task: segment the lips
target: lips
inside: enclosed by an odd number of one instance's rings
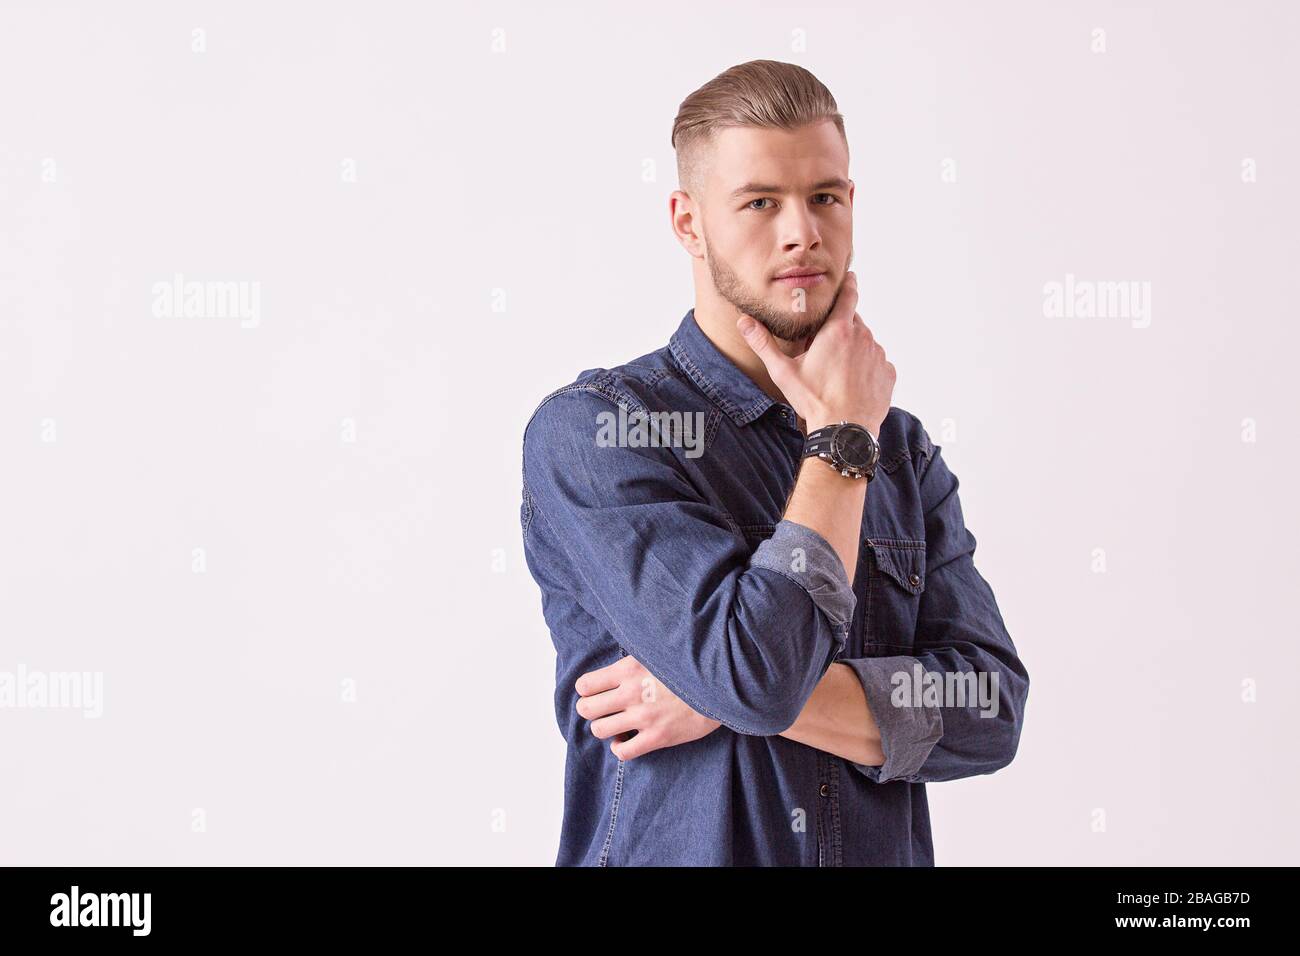
[[[797,269],[777,276],[773,281],[786,287],[810,287],[826,281],[826,274],[815,270],[803,269]]]

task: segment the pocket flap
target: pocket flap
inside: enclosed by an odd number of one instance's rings
[[[877,567],[912,595],[921,595],[925,586],[925,542],[899,539],[867,538],[866,543],[871,549]]]

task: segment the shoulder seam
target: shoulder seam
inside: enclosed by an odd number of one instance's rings
[[[648,412],[645,406],[634,396],[617,386],[617,377],[615,371],[602,369],[588,379],[576,381],[556,389],[544,396],[525,423],[521,445],[521,481],[523,497],[523,531],[528,531],[538,510],[536,498],[528,487],[527,480],[526,451],[528,431],[540,411],[555,398],[565,394],[583,392],[598,395],[616,407],[626,407],[629,412]]]

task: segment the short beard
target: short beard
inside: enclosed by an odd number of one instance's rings
[[[790,342],[799,342],[817,333],[828,318],[834,302],[815,312],[773,309],[762,300],[752,296],[737,274],[727,263],[716,256],[706,252],[706,259],[715,288],[721,296],[740,312],[753,318],[760,323],[776,338]]]

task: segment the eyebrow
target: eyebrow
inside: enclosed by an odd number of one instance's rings
[[[782,186],[750,182],[732,191],[729,198],[734,199],[750,193],[778,193],[784,191]],[[834,189],[847,190],[850,184],[847,180],[836,177],[821,181],[808,188],[810,192],[826,191]]]

